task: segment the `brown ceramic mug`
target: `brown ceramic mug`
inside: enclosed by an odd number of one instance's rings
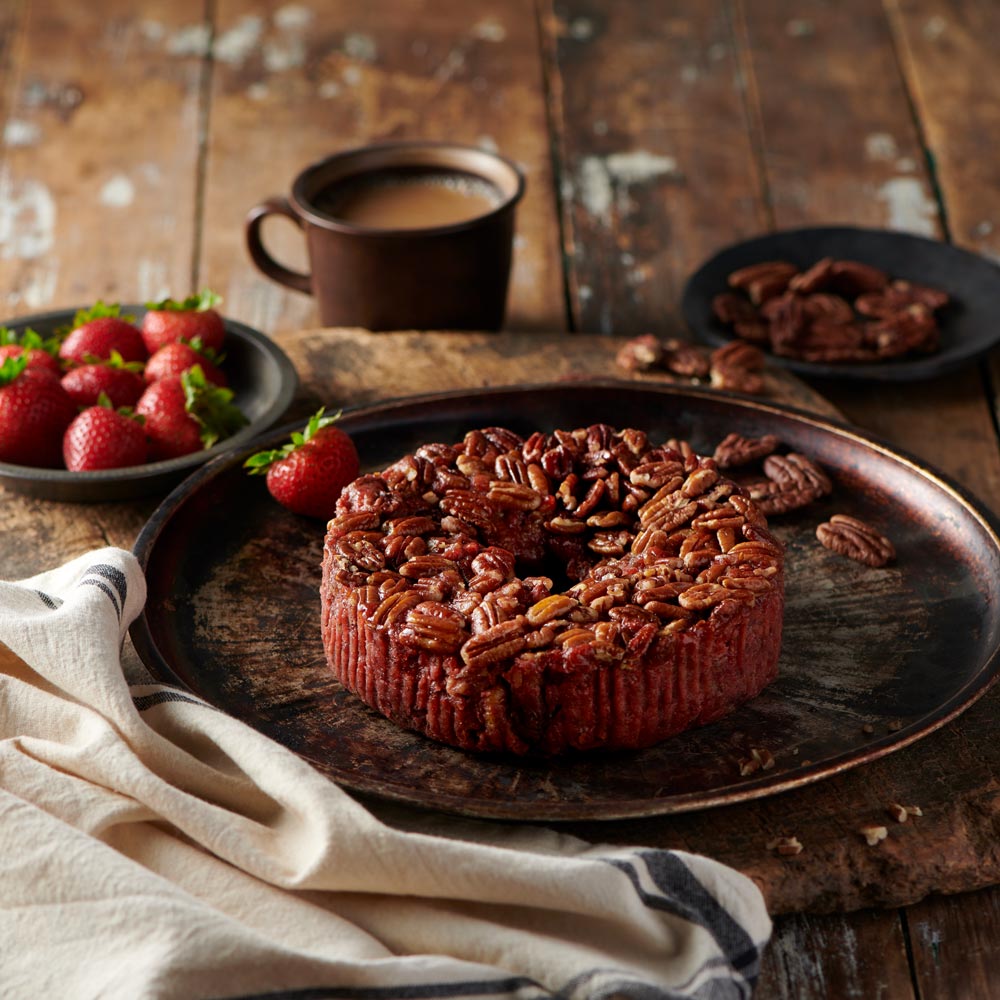
[[[306,168],[294,180],[290,197],[271,197],[248,212],[245,227],[247,246],[254,263],[268,278],[316,297],[321,321],[325,326],[359,326],[374,330],[401,329],[440,329],[495,330],[502,326],[511,264],[515,208],[524,191],[524,177],[507,159],[477,148],[441,143],[420,142],[369,146],[336,154]],[[271,215],[286,216],[304,231],[311,273],[296,272],[277,262],[262,245],[262,220]]]

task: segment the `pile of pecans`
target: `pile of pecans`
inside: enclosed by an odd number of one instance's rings
[[[762,262],[739,269],[727,276],[730,290],[715,296],[711,307],[717,320],[731,328],[738,339],[786,358],[822,363],[859,363],[897,359],[912,354],[931,354],[940,348],[940,329],[935,314],[949,304],[949,295],[938,288],[892,278],[884,272],[862,262],[825,257],[804,271],[784,260]]]
[[[738,340],[713,350],[676,339],[660,340],[651,333],[625,341],[616,356],[616,364],[625,371],[646,373],[663,372],[679,377],[708,383],[715,388],[755,395],[763,394],[765,387],[762,371],[765,361],[764,353],[752,344]]]

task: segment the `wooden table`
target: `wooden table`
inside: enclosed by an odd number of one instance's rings
[[[764,230],[838,221],[910,230],[1000,258],[1000,72],[995,57],[1000,7],[933,0],[798,0],[649,3],[642,0],[483,0],[381,0],[300,4],[242,0],[94,0],[88,4],[10,0],[0,7],[0,98],[4,127],[0,169],[0,291],[6,316],[97,300],[141,301],[209,284],[224,295],[227,314],[271,333],[302,363],[300,331],[317,325],[312,301],[261,279],[242,248],[242,215],[263,196],[284,192],[299,167],[329,152],[373,140],[442,137],[499,149],[524,167],[529,189],[520,211],[507,327],[513,332],[562,331],[612,335],[681,333],[677,304],[684,278],[714,249]],[[874,805],[925,772],[938,808],[925,829],[943,854],[937,868],[922,858],[923,881],[908,881],[907,857],[853,864],[850,851],[832,849],[809,863],[833,872],[831,894],[791,903],[803,881],[792,864],[785,870],[781,909],[831,910],[779,915],[758,993],[759,997],[988,997],[1000,973],[1000,889],[945,893],[1000,882],[997,822],[1000,761],[991,736],[1000,698],[995,691],[954,724],[884,761],[772,801],[796,816],[818,844],[857,802]],[[995,424],[997,359],[932,383],[869,388],[817,383],[811,387],[856,423],[933,463],[990,504],[1000,495],[1000,454]],[[5,493],[0,562],[4,578],[26,575],[102,543],[129,546],[156,501],[88,506],[54,504]],[[694,845],[712,820],[697,817],[591,828],[594,837]],[[304,264],[295,234],[278,222],[268,227],[268,241],[292,266]],[[774,860],[738,853],[726,857],[773,887],[783,879]]]

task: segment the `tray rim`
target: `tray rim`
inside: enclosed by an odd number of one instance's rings
[[[1000,637],[976,673],[934,709],[929,722],[926,715],[895,732],[868,740],[862,751],[847,751],[801,768],[742,780],[737,788],[728,785],[715,792],[694,791],[665,797],[592,804],[584,802],[528,803],[514,811],[506,801],[478,800],[437,790],[433,807],[403,786],[386,787],[362,777],[356,780],[317,756],[292,750],[346,790],[410,806],[478,818],[536,822],[612,821],[679,814],[755,800],[808,785],[881,758],[925,738],[955,719],[981,698],[1000,677]],[[343,418],[360,419],[381,415],[385,424],[397,423],[389,415],[410,409],[529,391],[577,389],[584,391],[611,389],[653,396],[666,395],[727,402],[759,412],[770,412],[804,422],[864,444],[935,484],[975,518],[1000,558],[1000,519],[968,489],[913,454],[852,424],[795,407],[708,388],[602,378],[555,382],[533,382],[422,394],[344,408]],[[299,428],[300,420],[257,437],[254,447],[230,450],[205,463],[183,481],[159,504],[137,537],[132,549],[145,573],[156,542],[176,508],[205,481],[211,481],[263,442]],[[144,609],[129,628],[131,640],[141,660],[155,678],[185,690],[191,690],[161,653],[149,628]],[[225,706],[207,702],[229,715]]]

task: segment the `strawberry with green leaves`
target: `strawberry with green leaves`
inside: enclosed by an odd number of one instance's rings
[[[64,433],[62,444],[63,460],[69,471],[91,471],[124,468],[144,464],[147,460],[148,445],[142,417],[135,414],[127,407],[116,409],[106,395],[101,394],[98,403],[83,410],[74,418]]]
[[[295,513],[325,519],[333,518],[337,501],[343,489],[358,476],[359,457],[353,442],[346,432],[334,425],[340,415],[326,416],[321,408],[310,420],[302,432],[293,432],[290,442],[278,449],[257,453],[246,460],[245,465],[253,475],[265,474],[268,491],[281,504]]]
[[[219,366],[225,357],[204,346],[200,336],[190,342],[179,340],[165,345],[154,352],[146,364],[144,376],[146,383],[151,383],[170,376],[183,373],[196,365],[200,366],[207,380],[218,386],[225,387],[227,383],[227,378]]]
[[[77,406],[61,386],[58,376],[43,368],[29,366],[29,357],[23,353],[16,357],[4,359],[0,367],[0,461],[29,466],[54,468],[62,465],[62,440],[64,432],[77,413]]]
[[[59,348],[58,338],[44,338],[32,328],[27,328],[23,333],[19,333],[5,326],[0,326],[0,362],[9,357],[16,357],[27,352],[29,367],[42,367],[57,375],[61,375],[61,367],[57,356]]]
[[[70,369],[61,379],[63,387],[79,406],[87,407],[96,405],[101,394],[106,395],[114,408],[136,405],[146,386],[143,376],[144,365],[140,362],[126,362],[117,350],[112,350],[111,355],[106,361],[84,364]]]
[[[178,457],[211,447],[219,441],[233,434],[249,421],[232,402],[234,394],[231,390],[215,386],[207,381],[200,367],[196,365],[184,374],[170,376],[148,386],[136,405],[136,412],[144,417],[150,460],[155,461]]]
[[[147,303],[147,311],[142,322],[142,337],[150,356],[167,344],[182,340],[190,342],[199,337],[204,349],[221,352],[225,336],[224,322],[215,308],[222,300],[219,296],[207,289],[179,301],[169,298],[159,302]]]
[[[122,316],[120,306],[116,304],[107,305],[99,300],[92,308],[78,311],[74,318],[71,330],[60,346],[59,355],[66,362],[77,365],[110,358],[112,351],[117,351],[126,362],[145,362],[148,355],[141,333],[130,321],[134,317]]]

